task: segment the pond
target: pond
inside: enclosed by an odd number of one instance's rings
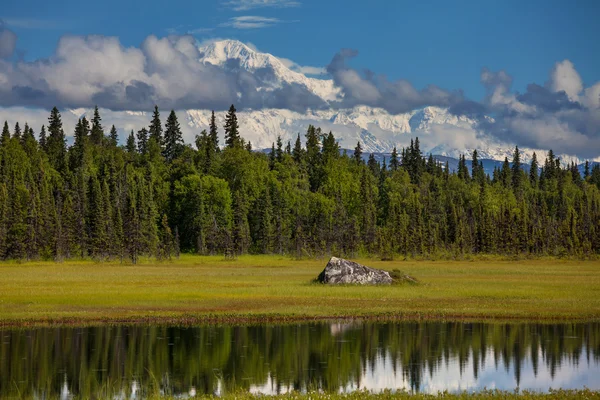
[[[79,328],[0,329],[0,396],[68,397],[72,395],[85,397],[104,396],[127,398],[141,398],[156,392],[186,397],[206,393],[220,394],[242,390],[272,394],[293,390],[302,391],[318,390],[338,392],[366,389],[376,392],[386,389],[403,389],[416,392],[426,392],[495,389],[512,390],[516,388],[546,391],[552,388],[600,388],[600,324],[531,324],[408,322],[373,323],[369,322],[335,322],[286,325],[173,327],[167,326],[106,326]]]

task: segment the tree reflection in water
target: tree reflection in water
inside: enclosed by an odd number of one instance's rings
[[[156,326],[121,326],[78,328],[50,328],[26,330],[0,330],[0,398],[18,393],[23,396],[73,394],[85,397],[119,394],[123,397],[141,397],[152,392],[172,394],[221,393],[234,390],[247,390],[278,393],[289,390],[338,390],[401,388],[418,391],[477,389],[491,384],[501,389],[545,389],[566,385],[556,375],[569,376],[568,384],[586,386],[594,389],[594,381],[587,379],[600,371],[600,324],[553,324],[413,323],[396,322],[392,323],[324,323],[291,325],[174,327]]]

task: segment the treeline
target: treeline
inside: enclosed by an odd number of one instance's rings
[[[511,255],[568,255],[586,257],[600,253],[600,166],[587,167],[582,177],[574,164],[564,168],[551,150],[540,164],[534,156],[529,172],[523,171],[519,150],[489,177],[474,151],[471,172],[462,156],[456,173],[420,151],[418,139],[380,164],[372,155],[364,163],[360,142],[352,154],[342,153],[334,136],[312,126],[292,144],[278,139],[269,153],[252,151],[251,143],[241,138],[234,106],[226,115],[225,143],[222,149],[213,112],[209,129],[196,137],[195,147],[184,143],[177,116],[172,110],[163,126],[157,106],[148,127],[130,133],[124,146],[120,146],[114,125],[106,133],[97,107],[90,122],[84,116],[76,125],[73,144],[68,148],[59,111],[54,107],[47,123],[36,135],[29,125],[10,127],[5,122],[0,141],[0,259],[54,259],[81,258],[130,260],[135,263],[140,256],[154,256],[161,259],[177,256],[180,251],[203,254],[278,253],[298,256],[375,254],[388,259],[399,256],[431,256],[452,257],[476,253]]]

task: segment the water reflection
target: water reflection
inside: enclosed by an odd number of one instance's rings
[[[71,328],[55,328],[24,330],[0,330],[0,396],[62,396],[141,398],[156,392],[192,397],[204,393],[218,394],[239,389],[267,393],[280,393],[292,390],[348,391],[365,388],[376,391],[388,388],[430,392],[488,388],[515,389],[583,388],[600,389],[600,323],[547,325],[525,324],[404,323],[335,323],[238,327],[234,326],[185,328],[154,326]]]

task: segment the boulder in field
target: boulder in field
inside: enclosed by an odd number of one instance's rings
[[[391,284],[393,280],[388,272],[381,270],[372,268],[350,261],[336,257],[332,257],[325,268],[316,280],[322,283],[333,284],[368,284],[372,285]]]

